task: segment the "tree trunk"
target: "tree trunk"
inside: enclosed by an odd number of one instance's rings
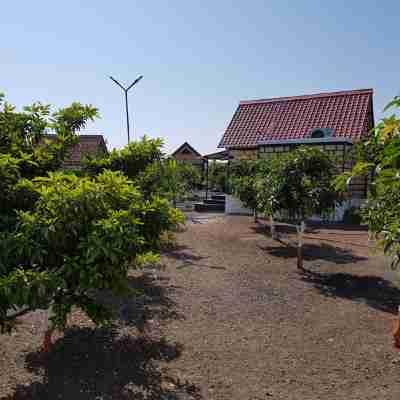
[[[274,222],[272,214],[270,217],[270,231],[272,239],[276,240],[276,234]]]
[[[300,226],[297,226],[296,228],[298,235],[297,257],[297,267],[302,270],[304,269],[303,266],[303,236],[305,228],[305,224],[302,220]]]
[[[42,349],[43,347],[43,352],[47,353],[51,349],[52,343],[52,336],[54,329],[52,328],[48,328],[45,333],[44,336],[43,344]]]
[[[256,208],[254,211],[254,222],[257,223],[258,221],[258,216]]]
[[[394,344],[394,345],[396,348],[400,348],[400,306],[398,309],[398,315],[397,319],[395,323],[395,328],[393,332]]]

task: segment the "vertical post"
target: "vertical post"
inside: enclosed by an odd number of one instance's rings
[[[129,145],[130,139],[130,134],[129,117],[128,98],[128,91],[140,81],[143,77],[141,74],[130,86],[129,86],[125,88],[125,87],[114,78],[112,76],[108,77],[124,91],[125,99],[126,115],[127,127],[128,143]]]
[[[227,167],[226,182],[226,193],[229,194],[230,194],[230,160],[228,159]]]
[[[209,178],[209,161],[207,157],[206,166],[206,201],[208,198],[208,194]]]
[[[128,92],[129,91],[125,90],[125,97],[126,115],[127,127],[128,141],[128,145],[130,142],[130,133],[129,116],[128,99]]]
[[[300,227],[296,227],[298,233],[298,237],[297,262],[297,266],[299,269],[303,269],[303,234],[305,229],[305,225],[304,221],[301,221]]]
[[[270,230],[272,239],[275,239],[276,237],[275,228],[273,216],[272,214],[270,217]]]

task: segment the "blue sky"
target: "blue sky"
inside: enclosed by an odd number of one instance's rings
[[[141,73],[145,76],[130,95],[130,106],[135,136],[164,137],[168,152],[187,140],[202,153],[214,151],[236,107],[239,100],[314,93],[318,92],[372,87],[375,91],[375,116],[380,117],[383,106],[395,95],[400,93],[399,73],[400,69],[400,1],[339,0],[333,1],[225,1],[133,1],[69,0],[64,2],[45,0],[32,2],[14,1],[2,4],[0,19],[0,90],[6,93],[8,100],[19,107],[37,100],[63,107],[73,101],[95,104],[99,109],[102,118],[89,126],[87,132],[103,133],[111,148],[126,144],[126,133],[122,93],[107,77],[111,74],[127,85]]]

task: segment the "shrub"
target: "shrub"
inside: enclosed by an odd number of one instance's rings
[[[170,208],[166,200],[157,198],[145,202],[134,184],[119,172],[105,171],[93,179],[53,172],[48,178],[38,178],[33,182],[38,198],[34,211],[19,212],[18,228],[13,232],[4,232],[0,246],[0,323],[3,329],[9,329],[14,319],[8,315],[9,310],[31,310],[51,306],[53,313],[52,321],[55,327],[64,328],[68,314],[73,306],[79,306],[95,323],[104,323],[109,316],[108,310],[96,302],[96,290],[107,289],[119,293],[126,289],[126,277],[128,268],[159,249],[161,235],[183,221],[182,216],[177,210]]]
[[[141,140],[129,143],[127,146],[119,150],[114,150],[110,153],[104,156],[100,157],[87,156],[83,161],[83,170],[93,177],[105,170],[120,171],[132,180],[137,179],[141,173],[143,173],[148,166],[156,162],[161,160],[163,156],[162,149],[163,142],[162,139],[149,139],[148,137],[144,136]]]
[[[352,171],[344,173],[336,179],[336,187],[345,192],[353,177],[360,176],[372,178],[366,202],[361,212],[363,221],[368,224],[369,230],[377,236],[379,235],[383,238],[380,242],[383,246],[384,253],[392,257],[392,268],[400,266],[400,211],[399,207],[400,195],[400,118],[395,111],[392,115],[383,118],[371,133],[371,135],[358,146],[357,161]],[[392,109],[400,111],[400,97],[396,97],[384,110]]]
[[[148,198],[155,195],[159,195],[168,199],[175,205],[177,201],[182,200],[189,196],[191,192],[201,184],[201,176],[197,168],[191,165],[171,159],[166,159],[149,165],[141,176],[138,182],[144,195]]]

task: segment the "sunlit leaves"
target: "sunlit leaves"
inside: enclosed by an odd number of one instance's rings
[[[336,171],[335,163],[324,153],[317,149],[301,147],[294,151],[277,156],[270,161],[270,167],[269,171],[258,184],[260,207],[269,215],[273,215],[277,213],[285,214],[292,219],[304,220],[316,214],[332,211],[338,199],[332,181]]]
[[[259,160],[255,161],[247,160],[244,160],[232,165],[231,176],[232,174],[231,183],[234,194],[241,200],[245,207],[249,208],[255,211],[261,211],[259,197],[260,187],[260,183],[269,172],[269,162],[266,160]]]
[[[363,220],[368,223],[369,229],[381,238],[381,242],[384,252],[392,257],[392,268],[398,267],[400,260],[400,206],[400,118],[395,114],[383,119],[375,128],[371,137],[360,146],[357,155],[357,163],[351,172],[338,178],[337,182],[357,176],[369,175],[373,178],[370,188],[367,201],[362,209]],[[397,97],[386,106],[385,110],[400,108],[400,97]]]
[[[158,249],[162,233],[173,228],[182,221],[181,214],[176,210],[171,209],[167,200],[158,198],[144,202],[140,193],[132,182],[120,172],[105,171],[95,178],[80,178],[74,175],[59,173],[50,173],[48,177],[36,178],[32,184],[32,190],[38,195],[35,210],[19,213],[19,224],[15,231],[4,236],[5,242],[12,252],[2,251],[0,255],[0,266],[3,272],[2,284],[4,301],[0,305],[0,315],[6,313],[7,309],[25,306],[36,308],[41,300],[47,305],[50,301],[55,314],[54,321],[61,329],[65,323],[65,318],[72,306],[80,306],[96,323],[103,323],[106,312],[101,306],[97,307],[93,297],[93,290],[107,289],[117,292],[125,289],[128,268],[137,264],[142,264],[146,255]],[[57,284],[43,283],[43,296],[32,294],[33,282],[43,273],[52,282]],[[20,274],[27,270],[30,274],[22,279]],[[13,294],[7,297],[12,288]]]
[[[141,140],[130,143],[121,150],[113,150],[109,155],[98,157],[88,156],[84,162],[84,170],[91,175],[95,175],[106,169],[122,172],[131,179],[137,179],[142,172],[146,169],[146,167],[157,161],[161,160],[163,155],[162,150],[163,141],[160,139],[151,139],[145,136]]]

